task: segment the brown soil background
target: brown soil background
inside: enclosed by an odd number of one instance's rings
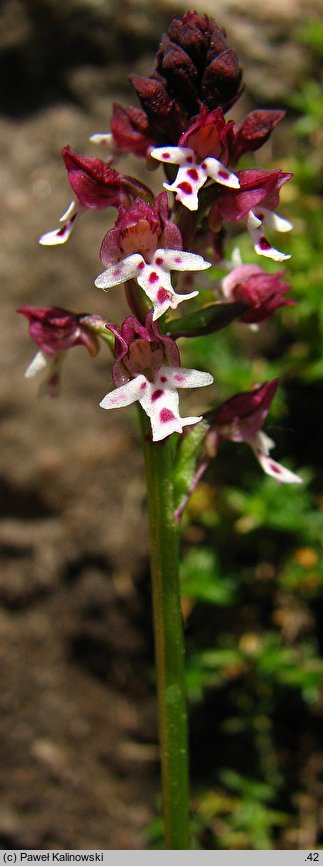
[[[26,335],[26,322],[14,312],[20,304],[61,305],[76,311],[96,312],[119,323],[125,308],[121,291],[113,290],[108,298],[92,284],[100,268],[97,247],[115,212],[85,216],[67,248],[46,249],[38,246],[37,237],[54,226],[71,197],[59,151],[67,143],[80,153],[96,153],[87,140],[94,131],[108,130],[112,99],[134,103],[127,82],[127,72],[149,70],[161,33],[181,4],[154,4],[153,13],[145,3],[80,0],[3,0],[0,10],[0,175],[2,207],[0,261],[2,292],[1,338],[0,559],[0,731],[0,846],[7,848],[63,848],[144,849],[144,828],[153,816],[159,788],[154,690],[151,673],[153,656],[149,608],[148,542],[143,474],[134,412],[104,413],[97,404],[110,387],[110,366],[103,352],[92,362],[81,347],[70,353],[64,372],[62,396],[57,400],[37,399],[37,383],[23,378],[34,349]],[[302,5],[294,1],[259,3],[220,2],[216,7],[209,1],[206,5],[195,4],[224,24],[245,66],[249,100],[242,105],[277,106],[289,89],[296,87],[307,67],[306,51],[290,37],[302,18]],[[127,165],[127,173],[136,173],[141,164],[135,160]],[[308,4],[308,14],[318,12],[318,4]]]

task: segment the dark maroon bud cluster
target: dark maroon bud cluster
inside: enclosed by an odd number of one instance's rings
[[[149,121],[149,125],[156,142],[177,143],[180,136],[188,126],[190,119],[198,114],[203,103],[210,111],[220,107],[226,112],[240,96],[242,72],[237,56],[227,43],[225,31],[206,15],[199,15],[195,12],[188,12],[182,18],[173,20],[167,32],[163,37],[156,57],[155,66],[151,75],[147,77],[132,75],[130,79]]]

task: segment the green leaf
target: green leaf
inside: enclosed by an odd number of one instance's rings
[[[222,574],[216,555],[211,549],[207,548],[191,549],[184,559],[181,569],[181,592],[191,598],[210,603],[222,606],[228,605],[232,603],[234,599],[236,588],[236,583],[233,578]],[[223,662],[225,664],[229,663],[227,656]],[[219,660],[219,664],[223,663]]]
[[[174,338],[199,336],[207,334],[213,333],[224,328],[241,315],[248,309],[248,305],[242,302],[226,303],[220,302],[203,308],[187,316],[167,321],[163,323],[163,331]]]
[[[180,440],[174,466],[174,498],[175,510],[179,507],[188,493],[190,485],[193,479],[195,474],[199,449],[209,425],[204,422],[198,424]]]

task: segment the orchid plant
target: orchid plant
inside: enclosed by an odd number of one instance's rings
[[[152,591],[157,671],[162,791],[166,849],[190,848],[187,728],[183,638],[179,582],[179,530],[182,514],[193,490],[223,441],[248,443],[263,471],[281,483],[298,483],[301,479],[269,456],[274,444],[262,429],[279,381],[266,382],[214,406],[214,391],[207,391],[205,414],[181,417],[178,390],[211,386],[213,378],[208,371],[183,368],[177,340],[216,332],[236,320],[244,327],[257,327],[279,308],[294,303],[284,297],[290,289],[283,270],[269,273],[258,264],[242,262],[237,249],[229,262],[224,254],[231,225],[244,220],[257,255],[281,263],[290,257],[274,246],[263,231],[286,232],[292,225],[277,212],[281,187],[292,177],[282,170],[238,169],[239,158],[262,147],[285,113],[277,110],[255,110],[239,123],[225,117],[242,93],[242,72],[237,56],[227,43],[226,34],[211,17],[191,12],[173,20],[160,45],[150,77],[129,76],[142,107],[114,105],[110,131],[92,135],[92,142],[105,147],[106,159],[81,156],[66,146],[62,154],[74,198],[60,220],[60,226],[42,235],[39,243],[50,246],[66,243],[83,212],[114,208],[117,212],[115,223],[102,240],[99,254],[104,267],[94,284],[105,291],[123,286],[130,312],[120,327],[107,320],[93,314],[74,313],[57,307],[41,308],[26,305],[19,310],[28,320],[30,335],[38,349],[25,374],[29,377],[43,373],[42,390],[53,396],[59,392],[62,362],[69,349],[82,344],[93,357],[104,343],[113,354],[112,385],[99,404],[104,410],[119,409],[138,402],[146,471],[151,540]],[[145,183],[114,168],[128,153],[146,161],[147,167],[164,172],[163,188],[156,197]],[[213,294],[212,304],[199,303],[199,273]],[[193,308],[184,317],[172,312],[195,297]],[[225,278],[216,279],[216,268],[227,270]]]

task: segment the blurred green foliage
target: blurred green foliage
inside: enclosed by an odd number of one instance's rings
[[[323,474],[322,451],[323,433],[323,284],[322,143],[323,101],[321,83],[314,77],[304,81],[299,91],[285,98],[288,110],[283,159],[270,165],[294,172],[293,182],[284,188],[280,212],[294,222],[294,232],[284,238],[284,249],[293,255],[287,265],[295,306],[280,310],[255,332],[238,322],[215,335],[183,341],[184,365],[211,370],[216,378],[215,401],[219,403],[236,393],[278,375],[281,384],[264,429],[277,443],[273,456],[302,475],[303,487],[282,485],[263,475],[250,450],[245,444],[225,443],[192,496],[184,516],[184,554],[182,568],[182,590],[188,654],[187,677],[191,714],[194,846],[198,848],[316,848],[323,844],[322,794],[323,790],[323,692],[323,597]],[[310,20],[296,37],[307,44],[315,66],[322,52],[323,26]],[[239,245],[245,262],[252,260],[250,239],[245,234],[235,237],[231,247]],[[158,822],[151,829],[150,844],[159,847],[160,827]],[[213,300],[204,287],[205,304]]]

